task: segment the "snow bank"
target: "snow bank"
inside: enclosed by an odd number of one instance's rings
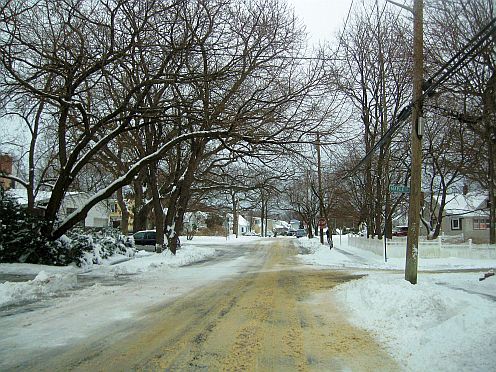
[[[204,260],[217,254],[214,244],[225,241],[225,238],[204,238],[197,239],[195,243],[189,242],[181,246],[174,257],[168,250],[160,254],[143,251],[138,251],[135,255],[130,257],[122,254],[115,254],[107,258],[99,258],[99,264],[86,265],[80,268],[74,266],[64,267],[24,264],[0,264],[0,272],[6,274],[13,274],[36,275],[35,279],[25,282],[10,282],[0,283],[0,307],[41,299],[43,297],[49,297],[77,286],[77,274],[90,273],[94,276],[109,276],[144,273],[159,270],[165,270],[187,265]],[[230,239],[227,244],[234,244]],[[242,239],[238,242],[246,241]]]
[[[0,306],[5,306],[21,302],[37,300],[42,297],[55,295],[57,293],[74,287],[77,283],[77,278],[75,273],[56,274],[43,271],[41,271],[34,279],[29,281],[20,283],[10,282],[0,283]]]
[[[376,274],[339,286],[333,293],[352,314],[351,320],[355,325],[369,330],[390,352],[408,370],[423,370],[427,367],[431,370],[456,371],[477,371],[493,369],[496,362],[495,346],[496,342],[496,303],[477,294],[472,294],[457,289],[457,282],[466,281],[467,274],[452,274],[449,278],[451,288],[438,284],[439,277],[422,277],[422,283],[413,285],[403,279],[403,275],[392,275]],[[477,274],[471,274],[475,286],[479,283]],[[494,287],[496,281],[484,285]]]
[[[137,259],[130,260],[110,268],[111,271],[117,274],[134,274],[169,267],[178,267],[187,265],[196,262],[204,260],[217,254],[217,251],[213,248],[199,245],[195,246],[187,244],[189,245],[183,245],[177,251],[175,256],[169,251],[165,251],[159,254],[145,252],[140,250],[137,254]]]

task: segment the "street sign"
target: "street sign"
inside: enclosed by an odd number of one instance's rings
[[[410,187],[402,185],[390,185],[389,187],[389,191],[392,193],[409,193],[410,191]]]

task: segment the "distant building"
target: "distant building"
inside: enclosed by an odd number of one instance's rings
[[[252,217],[252,231],[258,234],[263,235],[261,230],[262,226],[262,222],[260,217]],[[266,228],[267,233],[272,232],[275,225],[276,225],[276,221],[272,219],[267,219],[267,220],[263,222],[267,224],[264,226],[264,230]]]
[[[249,223],[243,216],[239,214],[238,217],[238,230],[237,235],[242,235],[248,232],[250,224]],[[236,234],[236,231],[234,231],[234,223],[233,214],[228,213],[227,215],[228,223],[228,229],[230,233]]]
[[[485,243],[489,242],[489,196],[485,193],[472,193],[462,194],[448,194],[446,199],[447,201],[444,210],[444,215],[442,223],[442,230],[445,235],[462,235],[464,239],[471,239],[476,243]]]
[[[1,173],[8,174],[12,174],[13,170],[13,162],[12,157],[8,154],[1,154],[0,157],[0,175]],[[14,181],[6,178],[0,177],[0,185],[4,190],[8,190],[15,187]]]
[[[109,225],[109,217],[111,210],[111,202],[106,200],[98,203],[88,211],[86,218],[79,224],[83,227],[97,228],[108,227]],[[59,220],[64,220],[72,213],[84,205],[91,196],[92,195],[82,192],[68,192],[64,198],[58,216]],[[27,206],[27,193],[26,189],[11,189],[7,192],[15,198],[20,205]],[[46,206],[50,198],[51,194],[50,192],[39,192],[36,197],[35,204],[41,211],[45,205]]]
[[[122,220],[122,211],[118,202],[116,199],[110,200],[110,213],[109,217],[111,226],[115,228],[119,228]],[[129,214],[128,219],[128,231],[131,232],[135,230],[133,230],[134,220],[134,212],[133,214],[134,206],[134,198],[126,198],[124,201],[126,205]]]
[[[295,231],[303,227],[303,225],[299,220],[293,219],[294,220],[290,220],[289,225],[290,223],[290,229]]]

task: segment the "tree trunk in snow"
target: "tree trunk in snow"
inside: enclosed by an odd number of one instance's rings
[[[125,202],[123,195],[122,188],[117,191],[117,200],[121,213],[120,229],[122,234],[126,236],[128,235],[129,231],[129,211]]]

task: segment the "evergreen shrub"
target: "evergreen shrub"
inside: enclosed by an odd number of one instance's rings
[[[119,254],[133,257],[135,252],[133,240],[112,229],[91,232],[80,229],[74,229],[56,241],[50,241],[41,234],[41,230],[45,222],[42,218],[28,214],[25,208],[20,205],[0,187],[0,262],[13,263],[30,263],[62,266],[72,264],[79,266],[85,266],[95,264],[101,264],[103,260],[108,258],[115,254]]]

